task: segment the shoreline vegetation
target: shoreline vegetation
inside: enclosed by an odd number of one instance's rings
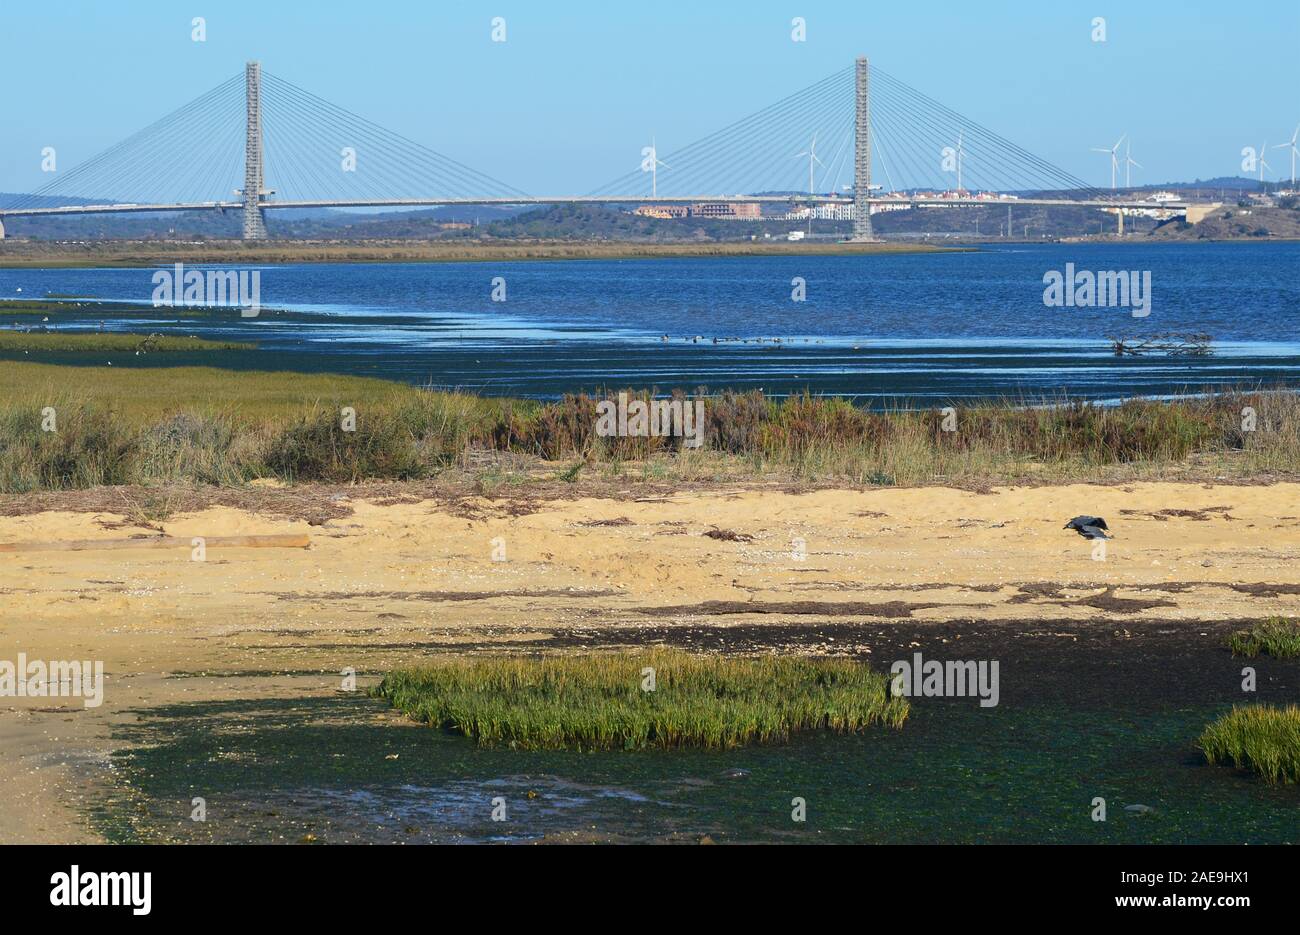
[[[487,240],[426,240],[404,239],[344,240],[281,239],[253,242],[232,239],[188,240],[92,240],[76,242],[14,239],[0,241],[0,269],[43,268],[166,268],[178,262],[196,264],[398,263],[557,260],[750,257],[755,256],[835,256],[979,252],[985,246],[1104,244],[1108,246],[1148,246],[1154,243],[1204,244],[1300,242],[1300,237],[1208,236],[1157,239],[1093,234],[1048,239],[951,236],[889,240],[871,243],[855,243],[839,240],[678,241],[515,239]]]
[[[76,489],[101,485],[242,485],[252,481],[355,483],[371,480],[410,481],[445,475],[467,477],[481,489],[604,475],[624,481],[705,482],[768,481],[886,486],[1030,484],[1174,479],[1250,483],[1294,477],[1300,458],[1300,396],[1259,390],[1164,402],[1137,400],[1109,407],[1062,399],[1046,406],[1009,399],[959,407],[871,411],[838,398],[795,396],[775,401],[758,391],[721,393],[703,398],[703,446],[688,448],[681,437],[605,437],[598,434],[598,404],[619,394],[568,395],[555,402],[474,396],[361,377],[187,367],[129,368],[67,366],[9,361],[0,370],[0,493]],[[648,401],[656,393],[641,389],[629,397]]]
[[[901,728],[908,715],[910,702],[891,693],[889,679],[863,663],[846,659],[698,656],[672,649],[642,653],[608,653],[536,658],[505,656],[449,659],[389,673],[371,693],[419,723],[471,738],[481,746],[531,750],[729,749],[752,743],[779,743],[805,731],[858,732],[877,725]]]
[[[1300,705],[1283,706],[1257,705],[1237,706],[1208,726],[1197,742],[1210,765],[1228,764],[1257,773],[1269,784],[1290,784],[1300,782]]]
[[[71,244],[25,241],[0,242],[0,268],[151,267],[170,266],[176,263],[378,263],[622,259],[708,257],[860,255],[965,252],[978,248],[968,245],[944,246],[910,242],[854,243],[835,241],[773,241],[680,243],[593,241],[415,242],[405,241],[350,242],[346,241],[213,241],[201,242],[151,241],[102,241]]]
[[[0,329],[0,353],[8,352],[65,353],[110,352],[142,354],[156,352],[233,351],[255,351],[256,345],[248,342],[217,341],[191,336],[111,332],[18,331]]]
[[[1300,657],[1300,621],[1279,617],[1272,617],[1255,625],[1249,629],[1235,632],[1228,638],[1228,647],[1234,655],[1249,658],[1265,655],[1280,659]]]

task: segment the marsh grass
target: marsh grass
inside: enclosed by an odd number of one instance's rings
[[[1234,655],[1252,658],[1264,654],[1279,658],[1291,658],[1300,656],[1300,621],[1276,616],[1259,623],[1249,629],[1237,631],[1229,636],[1227,643]]]
[[[939,410],[869,411],[844,400],[803,395],[774,401],[757,391],[718,394],[705,399],[705,446],[692,451],[673,438],[600,438],[594,432],[596,403],[614,393],[599,396],[568,395],[556,403],[504,410],[490,430],[490,443],[553,461],[577,455],[590,463],[615,466],[669,459],[680,472],[737,477],[770,472],[805,480],[837,478],[864,484],[907,485],[975,477],[991,479],[1092,479],[1103,469],[1122,465],[1130,477],[1161,472],[1195,458],[1217,458],[1217,473],[1290,472],[1300,452],[1300,401],[1292,394],[1254,393],[1167,402],[1137,400],[1111,407],[1066,400],[1044,405],[1022,400],[994,401],[957,409],[957,431],[944,431]],[[1257,430],[1241,431],[1241,410],[1248,405],[1257,411]],[[649,399],[654,391],[629,392],[630,399]]]
[[[901,727],[909,711],[908,701],[891,695],[887,677],[856,661],[783,657],[727,658],[663,651],[542,658],[497,657],[455,658],[390,673],[372,692],[418,722],[472,738],[481,745],[531,749],[729,748],[751,743],[784,742],[800,731],[823,730],[854,733],[875,725]],[[654,670],[655,690],[643,691],[646,668]]]
[[[264,463],[269,473],[288,481],[309,480],[353,482],[370,477],[392,478],[406,480],[421,476],[425,472],[411,424],[390,412],[362,412],[354,428],[344,430],[340,413],[342,407],[317,410],[280,429],[271,440],[265,453]]]
[[[133,433],[101,407],[89,403],[56,409],[58,431],[45,431],[42,410],[35,407],[0,406],[0,490],[7,492],[43,489],[61,489],[123,484],[131,480],[136,441]]]
[[[115,352],[119,353],[139,351],[147,352],[244,351],[256,350],[256,345],[243,342],[215,341],[196,337],[108,332],[71,332],[49,331],[25,332],[0,330],[0,352]]]
[[[373,379],[319,374],[232,372],[200,367],[119,368],[0,363],[0,491],[89,486],[98,483],[238,484],[257,477],[326,482],[419,478],[449,470],[474,472],[487,460],[500,482],[522,465],[542,461],[537,475],[547,479],[610,478],[673,482],[728,482],[754,479],[882,485],[1033,483],[1293,476],[1300,461],[1300,398],[1293,393],[1253,392],[1171,402],[1132,401],[1112,408],[1062,400],[1053,405],[1029,405],[1023,400],[995,401],[957,409],[957,431],[945,431],[939,410],[867,410],[840,399],[798,396],[775,401],[755,391],[706,397],[704,446],[693,450],[676,438],[603,438],[595,433],[597,403],[608,395],[571,395],[548,403],[425,389]],[[59,410],[58,438],[44,437],[38,413],[51,405]],[[339,414],[345,406],[356,411],[356,431],[344,431]],[[1254,431],[1241,430],[1241,411],[1249,405],[1257,414]],[[641,390],[632,397],[649,400],[655,390]]]
[[[1293,705],[1282,707],[1262,705],[1237,706],[1208,726],[1197,742],[1210,764],[1226,763],[1252,770],[1272,784],[1300,782],[1300,707]]]

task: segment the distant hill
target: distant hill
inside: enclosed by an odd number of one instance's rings
[[[1275,189],[1280,183],[1266,181],[1262,183],[1257,179],[1237,176],[1227,176],[1189,182],[1166,182],[1141,186],[1143,190],[1167,189],[1180,191],[1198,189],[1203,191],[1217,189],[1237,191],[1258,191],[1262,189]]]
[[[695,218],[659,219],[633,215],[624,206],[560,205],[504,207],[451,206],[399,211],[345,211],[329,209],[280,210],[268,212],[268,228],[275,238],[321,240],[373,240],[544,239],[655,242],[731,241],[785,237],[790,230],[808,230],[805,222],[789,220],[733,221]],[[5,222],[7,236],[45,240],[202,240],[239,238],[242,227],[239,211],[9,218]],[[1006,235],[1007,202],[972,208],[926,208],[874,214],[874,227],[884,236],[921,236],[997,237]],[[1093,208],[1022,206],[1010,201],[1012,237],[1051,238],[1114,232],[1115,216]],[[1261,189],[1276,190],[1280,184],[1239,177],[1221,177],[1212,179],[1144,185],[1130,190],[1135,193],[1165,190],[1189,197],[1212,198],[1232,205]],[[1253,227],[1246,214],[1211,218],[1214,224],[1190,234],[1180,224],[1164,225],[1159,236],[1172,238],[1213,237],[1295,236],[1286,212]],[[851,232],[851,222],[813,221],[813,237],[844,237]],[[1126,229],[1131,233],[1153,232],[1159,225],[1153,219],[1127,218]],[[0,192],[0,205],[13,203],[19,196]],[[46,199],[50,206],[69,203],[68,199]]]
[[[71,204],[82,204],[93,203],[94,199],[85,197],[43,196],[37,196],[6,192],[0,192],[0,209],[13,206],[21,201],[28,206],[41,207],[56,207]]]
[[[527,209],[517,208],[455,206],[405,211],[352,212],[327,209],[287,209],[268,212],[268,228],[273,236],[294,239],[434,239],[460,235],[454,225],[482,225],[515,215]],[[50,240],[85,240],[108,239],[141,240],[173,239],[194,240],[238,238],[243,225],[239,211],[167,212],[133,214],[109,214],[6,218],[6,236]],[[13,196],[0,193],[0,204]]]
[[[1300,199],[1288,199],[1280,207],[1269,207],[1228,205],[1207,217],[1195,226],[1178,223],[1167,225],[1154,233],[1156,238],[1183,240],[1222,240],[1275,238],[1300,239]]]

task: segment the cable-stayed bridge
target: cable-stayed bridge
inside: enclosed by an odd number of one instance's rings
[[[1121,232],[1125,210],[1158,210],[1188,216],[1198,209],[1183,202],[1155,201],[1098,189],[941,104],[860,58],[852,65],[684,147],[661,155],[652,145],[643,149],[641,165],[584,195],[539,195],[525,192],[325,100],[248,62],[244,71],[34,191],[0,207],[0,238],[4,218],[166,211],[240,211],[245,239],[266,239],[265,213],[274,209],[559,204],[852,205],[853,241],[873,241],[872,207],[1031,205],[1091,207],[1114,211]]]

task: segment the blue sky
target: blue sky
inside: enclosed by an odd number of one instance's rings
[[[39,171],[41,147],[56,146],[61,168],[70,167],[242,70],[246,59],[355,112],[530,192],[585,192],[635,167],[652,131],[664,154],[846,66],[859,54],[943,103],[1094,184],[1109,181],[1106,157],[1089,151],[1129,132],[1142,183],[1239,174],[1242,146],[1284,142],[1300,122],[1300,4],[1293,0],[1233,4],[1200,0],[1024,0],[908,3],[745,0],[741,2],[346,2],[234,2],[230,0],[87,2],[4,0],[0,12],[6,86],[0,107],[0,190],[28,191],[50,179]],[[1271,179],[1290,169],[1285,150],[1270,150]],[[489,40],[493,16],[507,20],[507,42]],[[190,41],[193,16],[206,18],[207,42]],[[807,42],[791,42],[791,19],[807,22]],[[1092,42],[1092,19],[1106,19],[1107,42]]]

